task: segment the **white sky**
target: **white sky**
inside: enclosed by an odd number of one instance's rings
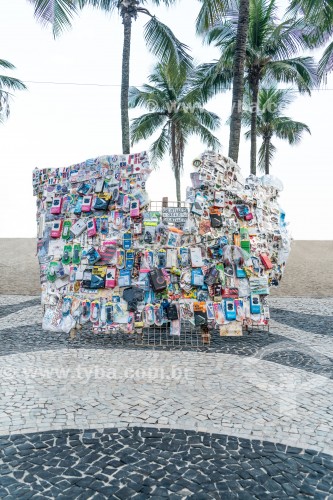
[[[54,41],[50,31],[42,28],[34,19],[32,6],[25,0],[0,0],[0,57],[16,64],[17,70],[11,74],[25,81],[95,83],[116,85],[111,87],[53,85],[27,83],[29,91],[17,93],[11,108],[11,117],[0,129],[0,210],[1,216],[0,237],[36,237],[35,201],[32,195],[31,176],[33,168],[63,167],[97,156],[121,152],[120,117],[119,103],[121,70],[122,26],[117,13],[108,16],[101,12],[86,10],[75,20],[73,29]],[[281,201],[291,225],[292,234],[295,239],[333,239],[333,225],[331,221],[333,176],[332,161],[332,116],[333,76],[331,76],[325,90],[313,92],[312,97],[299,97],[288,111],[288,115],[310,125],[312,136],[305,135],[301,144],[295,148],[277,141],[278,151],[271,173],[281,178],[285,187]],[[214,48],[204,46],[195,36],[194,22],[200,5],[194,0],[181,0],[178,6],[170,9],[151,7],[161,20],[170,26],[181,40],[191,46],[196,62],[207,62],[213,59],[216,53]],[[148,18],[142,16],[134,23],[131,66],[131,85],[139,86],[145,82],[155,60],[146,50],[142,34],[144,24]],[[175,186],[167,158],[147,184],[151,200],[158,200],[165,196],[175,199]],[[183,193],[190,182],[191,160],[205,149],[196,138],[187,147],[182,185]],[[208,108],[220,114],[223,122],[229,117],[231,103],[230,94],[223,94],[209,103]],[[249,171],[249,143],[242,141],[239,163],[245,176]],[[228,127],[224,126],[218,133],[225,155],[228,150]],[[133,152],[148,148],[148,142],[134,146]]]

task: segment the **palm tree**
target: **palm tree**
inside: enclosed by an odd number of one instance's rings
[[[258,101],[257,125],[256,132],[258,137],[262,138],[262,143],[258,153],[259,159],[258,168],[266,172],[264,174],[269,174],[272,160],[276,152],[276,148],[271,141],[274,136],[280,139],[288,141],[290,145],[294,145],[300,142],[303,132],[311,133],[309,128],[306,124],[295,121],[288,117],[283,115],[284,111],[295,98],[295,92],[290,89],[278,89],[274,87],[262,87],[259,92]],[[248,92],[246,95],[245,104],[243,115],[243,125],[251,127],[252,119],[252,99]],[[251,136],[251,129],[245,133],[247,139]]]
[[[111,12],[117,9],[122,19],[124,32],[123,45],[122,68],[121,95],[122,150],[124,154],[130,153],[129,119],[128,106],[129,80],[131,37],[132,22],[141,14],[146,15],[150,18],[144,29],[144,35],[148,49],[163,63],[171,61],[174,68],[183,63],[190,68],[192,59],[188,54],[188,47],[180,42],[166,25],[161,22],[144,7],[145,0],[27,0],[34,5],[36,18],[44,24],[52,23],[54,36],[58,36],[65,28],[69,27],[75,14],[86,5],[91,5],[107,12]],[[170,5],[177,0],[150,0],[157,6],[162,4]]]
[[[279,82],[295,84],[300,92],[309,92],[316,82],[316,66],[312,57],[297,56],[299,50],[307,46],[302,31],[305,23],[301,20],[289,19],[279,22],[276,17],[276,0],[250,0],[250,18],[245,63],[245,83],[250,90],[252,102],[251,135],[251,173],[256,175],[257,137],[256,129],[257,121],[257,109],[259,89],[264,80],[268,84]],[[239,15],[237,11],[229,11],[226,19],[223,24],[212,28],[208,33],[207,38],[209,43],[213,43],[220,48],[222,53],[219,60],[209,64],[204,65],[201,69],[202,80],[197,83],[207,97],[221,91],[221,87],[227,88],[231,81],[230,77],[233,65],[237,40],[238,24]]]
[[[10,110],[10,98],[12,94],[8,90],[25,90],[26,88],[23,82],[18,79],[4,75],[0,75],[0,123],[3,123],[5,119],[9,118]],[[5,60],[0,60],[0,69],[8,69],[10,70],[15,69],[15,66],[9,62]]]
[[[220,126],[220,118],[214,113],[210,112],[204,108],[205,98],[199,91],[192,88],[192,74],[182,66],[178,66],[177,71],[169,65],[158,64],[149,78],[149,84],[143,85],[142,90],[135,88],[130,88],[129,103],[130,108],[142,107],[149,109],[147,113],[133,120],[131,126],[131,140],[132,144],[142,140],[148,140],[155,132],[159,131],[160,135],[153,143],[150,149],[152,164],[156,166],[169,153],[176,182],[176,192],[178,204],[181,200],[181,189],[180,178],[183,167],[185,147],[191,135],[196,135],[210,148],[215,149],[220,146],[218,139],[211,133]]]
[[[236,163],[238,160],[241,130],[241,121],[243,104],[244,86],[244,72],[246,52],[246,47],[249,24],[249,10],[250,0],[239,0],[236,41],[232,68],[229,68],[229,73],[228,80],[232,82],[232,107],[230,123],[229,148],[229,155]],[[232,2],[228,0],[201,0],[203,4],[197,19],[197,34],[205,34],[220,22],[226,14],[228,9],[230,9]],[[222,81],[222,89],[226,82]]]
[[[295,16],[300,16],[304,18],[307,24],[307,31],[305,34],[305,40],[308,44],[310,48],[316,48],[320,46],[328,44],[326,47],[323,55],[319,62],[318,69],[319,78],[322,80],[326,78],[327,74],[333,70],[333,4],[332,0],[292,0],[288,11]]]

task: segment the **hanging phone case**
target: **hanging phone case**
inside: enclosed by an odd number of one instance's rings
[[[148,273],[152,288],[156,293],[161,292],[166,289],[167,285],[167,283],[163,273],[161,269],[154,269]]]

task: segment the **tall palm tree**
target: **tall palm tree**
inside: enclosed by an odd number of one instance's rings
[[[27,0],[34,5],[36,19],[45,24],[52,24],[54,36],[58,36],[64,29],[70,27],[75,14],[87,4],[107,12],[112,12],[117,9],[122,19],[124,34],[123,43],[121,97],[122,148],[124,154],[128,154],[130,150],[129,122],[128,103],[131,38],[132,22],[140,15],[147,15],[149,19],[144,28],[144,36],[148,48],[163,64],[171,60],[173,68],[183,63],[190,68],[192,59],[188,54],[188,47],[179,41],[168,27],[161,22],[144,7],[146,0]],[[149,0],[155,5],[170,5],[177,0]]]
[[[280,89],[274,87],[262,87],[259,92],[258,101],[257,127],[256,132],[258,137],[262,138],[262,143],[258,153],[259,159],[258,167],[266,173],[264,174],[269,174],[272,160],[276,152],[276,148],[271,141],[274,136],[280,139],[288,141],[290,145],[294,145],[300,142],[303,132],[311,133],[309,128],[306,124],[295,121],[288,117],[283,115],[284,110],[288,107],[295,98],[295,92],[290,89]],[[251,126],[252,120],[252,99],[248,92],[246,95],[243,117],[243,122],[245,126]],[[251,137],[251,129],[245,133],[246,138]]]
[[[129,104],[130,108],[145,107],[149,112],[133,120],[131,126],[131,140],[132,144],[142,140],[148,140],[155,132],[160,131],[160,135],[153,143],[150,149],[152,164],[156,166],[169,153],[176,182],[176,192],[178,204],[181,200],[181,187],[180,178],[183,167],[185,147],[191,135],[196,135],[210,148],[215,149],[220,146],[218,139],[211,133],[220,126],[220,118],[214,113],[210,112],[203,107],[205,99],[199,91],[192,89],[192,74],[182,66],[178,66],[177,71],[169,65],[158,64],[149,78],[149,84],[145,84],[142,89],[130,88]]]
[[[237,26],[237,32],[233,62],[232,68],[229,68],[229,81],[232,81],[232,107],[230,123],[229,148],[229,155],[236,163],[238,160],[241,130],[241,121],[243,104],[244,86],[244,72],[246,52],[246,47],[249,25],[249,10],[250,0],[239,0],[239,4]],[[197,19],[197,33],[204,34],[219,23],[222,23],[222,19],[234,4],[231,0],[201,0],[203,4]],[[222,82],[222,88],[225,83]]]
[[[270,84],[280,82],[295,84],[300,92],[309,92],[316,82],[316,66],[313,58],[300,56],[297,53],[306,46],[302,31],[304,24],[302,20],[289,19],[279,22],[276,16],[277,0],[250,0],[250,18],[245,63],[245,84],[249,87],[252,100],[251,139],[251,173],[256,174],[257,138],[256,130],[257,122],[257,109],[259,89],[263,81]],[[205,65],[201,69],[202,80],[196,84],[201,87],[207,96],[221,91],[221,87],[230,85],[230,76],[234,61],[238,27],[238,19],[239,15],[237,11],[229,11],[226,19],[223,24],[212,28],[208,33],[208,42],[213,43],[220,48],[222,53],[219,60]]]
[[[0,123],[2,123],[9,117],[10,111],[10,99],[11,95],[10,90],[16,91],[17,90],[25,90],[26,88],[23,82],[18,79],[4,75],[0,75]],[[5,60],[0,59],[0,68],[3,69],[12,70],[16,67],[11,63]]]

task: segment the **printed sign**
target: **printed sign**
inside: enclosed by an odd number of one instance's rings
[[[164,207],[162,210],[162,218],[164,222],[168,223],[179,224],[183,224],[187,221],[188,217],[188,209],[183,207]]]

